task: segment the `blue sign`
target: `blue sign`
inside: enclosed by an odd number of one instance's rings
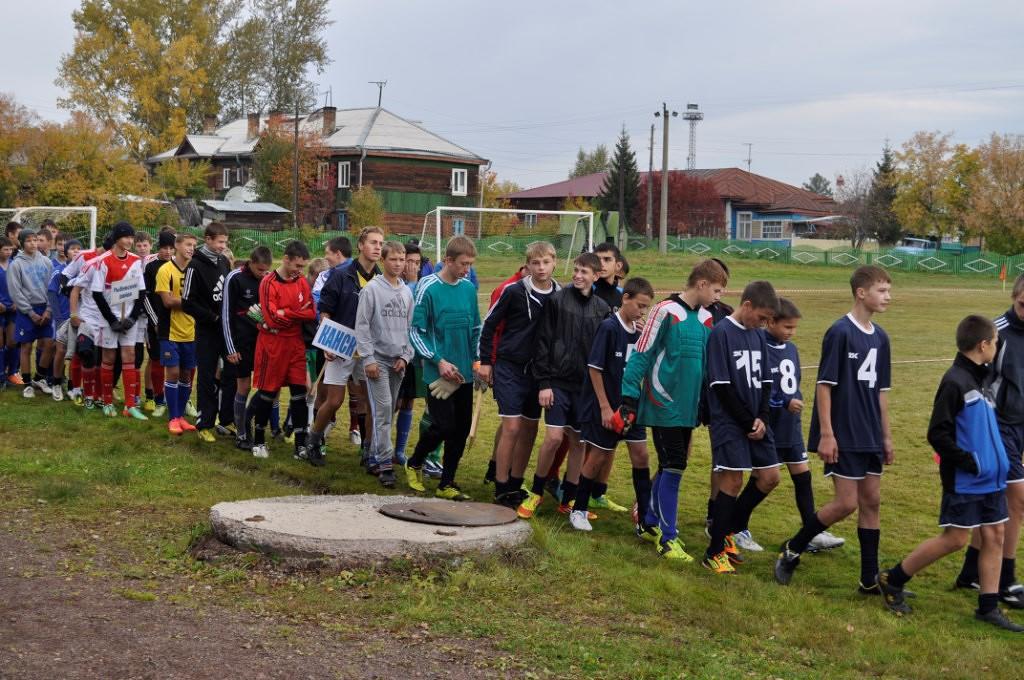
[[[312,344],[317,347],[345,359],[350,359],[356,351],[356,336],[352,329],[328,319],[323,319],[317,331]]]

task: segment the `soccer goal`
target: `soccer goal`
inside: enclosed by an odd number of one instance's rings
[[[421,248],[428,252],[433,249],[436,262],[440,261],[448,238],[457,235],[467,235],[475,241],[481,255],[521,255],[525,250],[525,244],[538,240],[547,240],[553,243],[560,256],[568,260],[580,251],[592,249],[594,236],[594,213],[583,211],[538,210],[442,206],[429,211],[425,214],[420,241]]]
[[[70,238],[76,238],[85,242],[87,239],[89,248],[95,248],[97,228],[97,208],[93,206],[28,206],[12,208],[0,208],[0,217],[4,224],[11,221],[16,221],[24,227],[36,230],[47,220],[52,220],[58,229]]]

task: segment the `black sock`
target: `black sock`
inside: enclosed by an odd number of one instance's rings
[[[1006,590],[1015,583],[1016,579],[1015,572],[1015,558],[1007,558],[1003,557],[1002,561],[999,585],[1000,591]]]
[[[506,490],[508,492],[512,492],[519,491],[522,487],[524,482],[524,478],[520,477],[514,477],[510,475],[508,479],[508,482]]]
[[[485,477],[485,479],[492,480],[496,480],[496,463],[493,458],[489,461]]]
[[[608,490],[608,484],[602,482],[594,481],[592,485],[592,498],[598,498],[604,496]]]
[[[710,496],[707,502],[707,507],[706,520],[710,522],[713,518],[714,499]]]
[[[144,389],[145,397],[148,401],[154,399],[154,390],[151,388],[146,388]]]
[[[805,525],[815,513],[814,506],[813,492],[811,480],[811,473],[809,470],[792,476],[796,505],[802,521]]]
[[[575,499],[578,484],[569,482],[563,477],[561,484],[562,495],[561,500],[562,504],[567,504]]]
[[[984,615],[996,609],[998,605],[998,593],[979,593],[978,598],[978,606],[977,613]]]
[[[23,372],[22,374],[22,378],[25,385],[30,385],[32,380],[32,378],[31,373]]]
[[[545,488],[546,478],[536,474],[535,473],[531,487],[531,491],[533,494],[543,496]]]
[[[717,555],[723,551],[725,538],[729,532],[736,509],[736,498],[720,490],[715,499],[712,509],[712,517],[711,538],[707,554],[709,556]]]
[[[861,564],[861,584],[869,588],[875,583],[878,571],[878,549],[880,538],[880,530],[858,527],[858,539],[860,544]]]
[[[978,564],[979,550],[972,546],[968,546],[966,552],[961,570],[956,580],[962,583],[979,583],[979,569]]]
[[[40,381],[41,382],[45,380],[45,376],[39,371],[37,370],[35,374],[33,379],[36,381]]]
[[[812,539],[820,533],[829,527],[822,523],[815,512],[810,519],[810,521],[806,521],[796,535],[788,541],[788,549],[797,553],[803,553]]]
[[[499,480],[494,481],[495,490],[494,495],[496,499],[504,495],[508,490],[509,482],[503,482]]]
[[[255,427],[254,430],[254,436],[253,445],[265,445],[265,427]]]
[[[575,495],[575,502],[573,510],[586,512],[588,509],[594,482],[590,479],[581,474]]]
[[[889,576],[888,580],[890,584],[897,588],[901,588],[913,577],[907,574],[902,567],[902,562],[901,562],[888,571]],[[863,584],[867,586],[871,584]]]
[[[757,487],[756,479],[752,475],[737,500],[733,515],[732,528],[732,532],[739,532],[747,529],[750,517],[753,511],[768,495],[763,492]]]
[[[652,485],[649,468],[632,468],[632,475],[633,485],[637,503],[638,511],[638,515],[641,525],[650,502]]]

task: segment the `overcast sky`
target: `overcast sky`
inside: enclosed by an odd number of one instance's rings
[[[613,144],[623,123],[629,132],[642,170],[647,168],[649,128],[662,101],[681,112],[688,102],[697,103],[706,116],[697,132],[697,167],[745,167],[748,142],[752,144],[752,171],[799,185],[817,171],[830,178],[872,166],[887,138],[897,147],[917,129],[952,131],[957,141],[976,145],[992,132],[1024,133],[1024,3],[1013,1],[872,0],[696,3],[692,2],[517,1],[513,2],[380,0],[349,2],[334,1],[328,37],[333,63],[317,80],[339,108],[375,105],[377,90],[368,80],[388,80],[382,104],[491,160],[497,173],[526,187],[564,180],[579,147]],[[61,91],[53,84],[60,55],[72,48],[74,0],[46,0],[42,2],[5,2],[0,30],[0,87],[48,119],[67,117],[55,104]],[[671,125],[670,167],[686,167],[688,130],[677,117]],[[661,124],[656,129],[655,166],[660,166]]]

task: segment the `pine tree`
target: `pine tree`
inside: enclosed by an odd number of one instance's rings
[[[893,203],[897,194],[897,178],[894,152],[888,144],[884,148],[881,160],[877,162],[872,175],[872,182],[868,194],[866,215],[868,222],[868,232],[882,245],[891,245],[897,243],[903,235],[902,227],[893,209]]]
[[[833,197],[833,193],[830,181],[825,177],[819,173],[815,173],[807,182],[803,183],[802,188],[824,196]]]
[[[634,212],[639,199],[640,187],[640,178],[636,156],[630,145],[629,135],[623,125],[601,192],[596,198],[596,204],[601,210],[619,211],[619,185],[621,180],[624,191],[624,208],[620,215],[620,222],[627,227],[629,218]]]

